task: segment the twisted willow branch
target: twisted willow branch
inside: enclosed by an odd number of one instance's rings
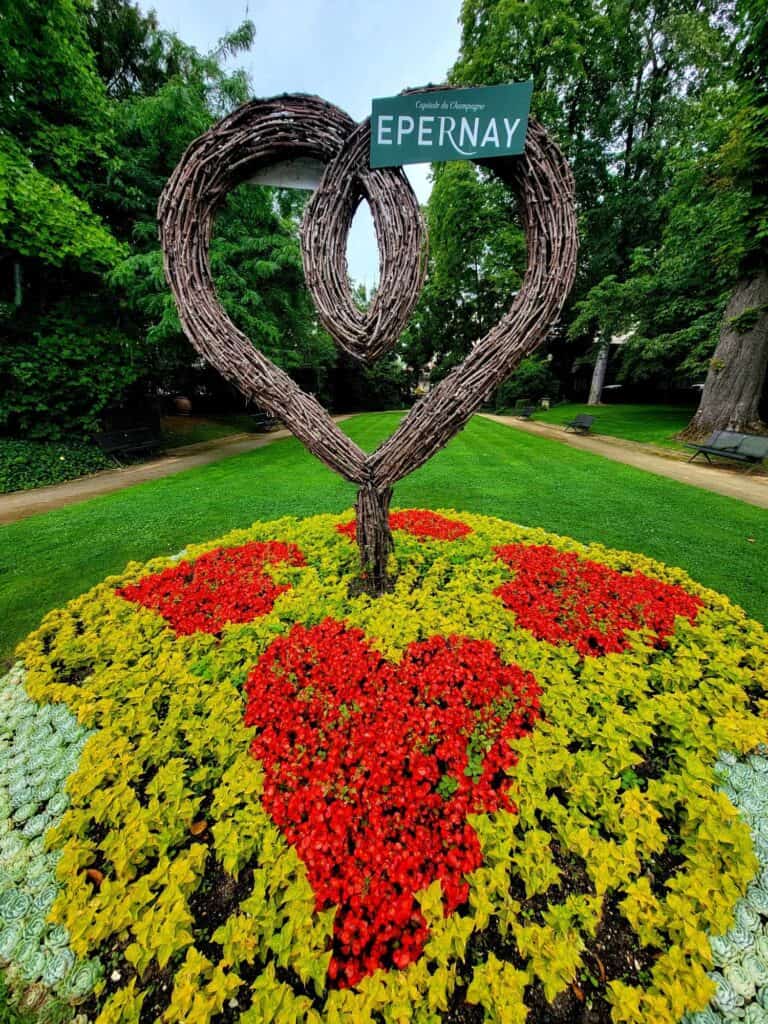
[[[388,508],[394,483],[429,459],[460,429],[492,392],[542,340],[559,313],[575,276],[577,245],[573,179],[567,162],[541,126],[530,122],[523,156],[482,162],[516,193],[528,245],[528,266],[522,286],[509,312],[475,345],[465,361],[412,409],[393,436],[369,456],[343,433],[319,403],[262,354],[230,320],[216,297],[208,259],[214,214],[230,190],[266,165],[307,156],[327,165],[322,180],[306,210],[302,227],[302,251],[307,282],[322,321],[339,345],[361,360],[375,359],[395,343],[417,299],[424,272],[424,227],[415,197],[401,169],[369,169],[370,122],[357,125],[338,108],[313,96],[295,95],[249,102],[221,121],[189,146],[161,196],[158,213],[166,273],[184,329],[197,350],[242,392],[284,422],[309,449],[343,477],[359,485],[357,537],[368,589],[378,594],[386,585],[386,559],[392,545],[388,524]],[[363,198],[369,202],[376,227],[380,258],[380,286],[368,312],[356,309],[347,280],[346,243],[355,210]]]
[[[306,280],[322,323],[339,345],[361,360],[370,361],[384,354],[398,339],[419,296],[426,267],[425,250],[426,233],[417,200],[407,180],[399,169],[369,170],[370,125],[368,120],[356,128],[338,155],[329,165],[305,212],[301,231],[303,260]],[[355,304],[350,293],[346,252],[348,235],[355,212],[363,198],[368,201],[374,221],[379,250],[380,274],[377,292],[368,310],[362,312]]]

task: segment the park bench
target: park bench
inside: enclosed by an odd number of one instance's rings
[[[685,446],[696,450],[687,462],[692,462],[698,455],[703,454],[708,463],[712,464],[711,455],[751,464],[751,468],[758,466],[768,455],[768,437],[757,435],[744,434],[732,431],[715,431],[704,444],[687,443]]]
[[[571,430],[578,433],[585,434],[589,432],[596,417],[585,414],[578,414],[574,419],[565,424],[566,431]]]
[[[152,427],[145,426],[134,428],[106,431],[95,435],[94,439],[104,453],[113,456],[140,454],[145,452],[162,451],[163,447],[163,438]]]
[[[519,418],[523,420],[530,420],[533,414],[536,410],[536,406],[526,406],[522,408],[515,410],[514,414],[516,418]]]
[[[278,426],[278,421],[269,414],[261,410],[252,412],[250,417],[255,431],[260,432],[268,432],[274,429]]]

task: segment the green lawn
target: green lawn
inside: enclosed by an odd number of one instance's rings
[[[254,432],[254,420],[250,415],[244,413],[218,416],[212,418],[192,416],[165,416],[162,421],[163,438],[167,449],[218,439],[242,432]]]
[[[403,506],[452,507],[500,516],[574,537],[636,551],[682,567],[700,581],[731,596],[754,617],[768,623],[768,582],[764,570],[768,549],[768,513],[756,507],[655,476],[476,417],[446,449],[396,488],[395,503]],[[354,502],[354,488],[326,469],[291,438],[253,452],[0,528],[0,657],[9,657],[15,644],[36,625],[47,610],[65,602],[126,563],[180,550],[187,543],[214,537],[230,529],[285,514],[307,515],[324,511],[340,511]],[[343,426],[362,446],[371,449],[396,426],[400,413],[383,413],[354,417]]]
[[[673,437],[687,425],[695,411],[694,407],[662,405],[605,405],[596,407],[568,402],[546,412],[535,412],[534,421],[556,424],[564,424],[582,412],[596,417],[591,432],[635,441],[673,447],[680,445]]]

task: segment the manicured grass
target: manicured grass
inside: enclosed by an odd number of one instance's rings
[[[595,407],[570,402],[545,412],[535,412],[534,421],[563,425],[580,413],[596,416],[592,429],[593,433],[659,445],[676,447],[680,444],[673,437],[687,425],[695,411],[694,407],[662,405],[640,405],[630,404],[604,405]]]
[[[476,417],[445,450],[395,488],[395,503],[401,506],[450,507],[494,515],[588,541],[598,541],[615,548],[633,550],[684,568],[696,579],[730,596],[754,617],[768,623],[768,583],[764,570],[768,549],[768,513],[756,507],[652,475]],[[355,490],[309,455],[296,440],[280,440],[260,450],[0,528],[0,657],[9,658],[14,646],[50,609],[67,601],[128,562],[176,552],[190,542],[208,539],[258,519],[342,510],[353,503]],[[401,413],[361,415],[345,422],[344,429],[369,451],[393,430]]]
[[[246,414],[233,414],[208,418],[192,416],[165,416],[162,421],[163,438],[167,449],[218,439],[242,432],[254,432],[254,422],[252,417]]]

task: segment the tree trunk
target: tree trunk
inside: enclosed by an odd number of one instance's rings
[[[362,576],[359,588],[373,596],[379,596],[391,588],[391,582],[387,573],[387,564],[394,545],[389,523],[389,507],[392,496],[392,488],[377,489],[372,482],[363,485],[358,492],[356,507],[356,537],[360,553]]]
[[[762,270],[756,275],[738,282],[730,299],[721,328],[719,341],[710,365],[698,409],[688,426],[679,436],[687,440],[698,441],[716,430],[732,430],[744,433],[767,433],[768,428],[759,416],[759,407],[768,365],[768,270]]]
[[[23,284],[22,267],[20,262],[17,259],[13,264],[14,290],[14,305],[17,309],[23,304]]]
[[[609,342],[602,342],[599,349],[593,371],[588,401],[588,405],[593,406],[600,404],[607,370],[609,355]]]

